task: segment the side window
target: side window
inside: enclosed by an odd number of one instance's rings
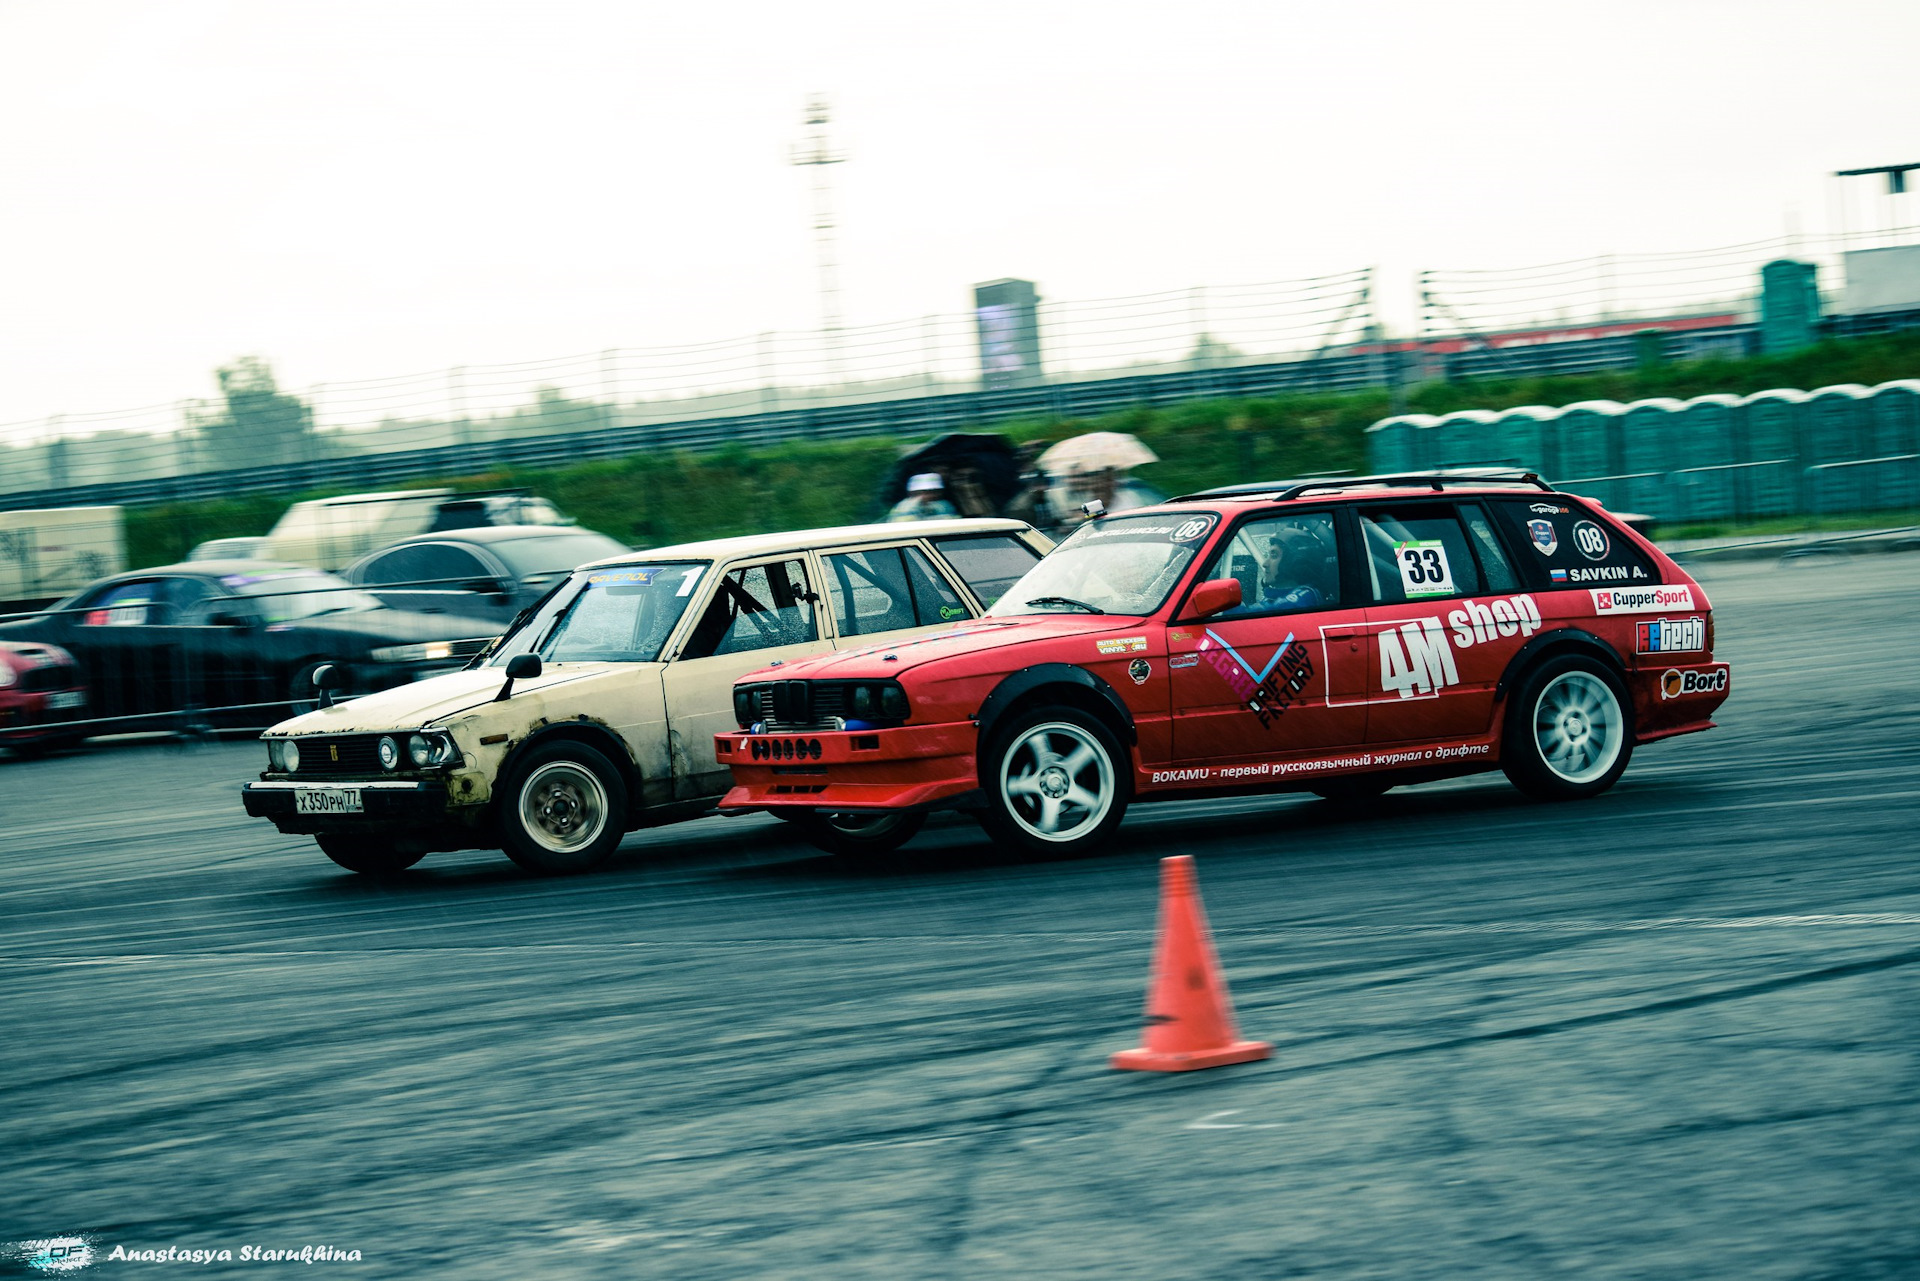
[[[1515,545],[1522,548],[1520,572],[1533,586],[1550,590],[1611,584],[1656,582],[1652,566],[1641,550],[1604,518],[1564,495],[1545,494],[1533,499],[1498,499],[1490,504]]]
[[[985,606],[989,607],[1040,560],[1039,554],[1017,538],[1007,535],[937,539],[934,545]]]
[[[968,616],[967,607],[918,547],[901,548],[912,590],[916,618],[919,625],[932,625],[964,619]]]
[[[426,580],[431,587],[441,590],[458,590],[477,579],[490,579],[494,577],[477,557],[463,548],[442,544],[431,544],[418,549],[425,554],[420,564],[421,572],[419,578]]]
[[[1415,506],[1362,508],[1359,513],[1374,601],[1386,604],[1484,594],[1485,586],[1464,527],[1450,506],[1429,503]]]
[[[1459,511],[1486,581],[1486,590],[1491,593],[1512,593],[1520,590],[1519,580],[1493,530],[1486,510],[1478,504],[1462,504]]]
[[[1296,612],[1336,607],[1340,604],[1340,575],[1332,512],[1297,513],[1250,521],[1238,529],[1218,551],[1201,579],[1234,578],[1241,583],[1242,604],[1221,616],[1234,617]]]
[[[830,594],[839,635],[848,637],[915,626],[913,595],[907,580],[898,547],[839,554],[826,557]]]
[[[420,570],[424,564],[423,548],[411,545],[391,550],[369,561],[359,575],[359,581],[366,586],[394,586],[415,582],[428,577]]]
[[[161,583],[152,580],[115,585],[93,600],[81,615],[80,621],[83,626],[139,626],[159,622]]]
[[[712,598],[690,637],[683,659],[749,652],[818,640],[818,630],[812,604],[814,598],[807,588],[804,562],[796,559],[733,570],[716,582]]]

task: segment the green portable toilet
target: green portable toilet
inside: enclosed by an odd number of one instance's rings
[[[1870,390],[1868,402],[1871,458],[1888,460],[1871,466],[1869,499],[1872,510],[1899,510],[1920,506],[1920,380],[1907,379],[1883,383]]]
[[[1431,464],[1439,468],[1491,466],[1496,463],[1493,427],[1497,415],[1482,409],[1459,410],[1443,416],[1430,430],[1429,439],[1432,443]]]
[[[1622,509],[1623,488],[1618,479],[1621,472],[1619,434],[1621,405],[1611,400],[1583,401],[1563,408],[1554,422],[1555,486],[1596,499],[1609,508]]]
[[[1799,491],[1798,445],[1807,394],[1790,389],[1776,389],[1754,393],[1742,399],[1740,416],[1743,462],[1737,492],[1741,516],[1756,517],[1790,514],[1796,510]]]
[[[1766,264],[1762,270],[1762,313],[1760,329],[1761,349],[1768,354],[1792,351],[1810,345],[1816,340],[1821,308],[1817,284],[1817,270],[1814,264],[1789,260],[1779,260]]]
[[[1818,512],[1863,511],[1870,506],[1868,495],[1871,466],[1838,466],[1872,458],[1868,388],[1854,383],[1822,387],[1809,394],[1801,424],[1803,433],[1799,450],[1807,510]]]
[[[1497,457],[1490,461],[1531,471],[1543,476],[1551,475],[1554,469],[1551,450],[1553,425],[1560,412],[1557,408],[1544,406],[1522,406],[1499,411],[1491,428],[1492,443]]]
[[[1686,402],[1677,413],[1677,467],[1672,470],[1670,492],[1675,510],[1671,519],[1679,521],[1723,520],[1737,515],[1736,487],[1739,471],[1738,424],[1740,397],[1719,393],[1698,396]]]
[[[1683,456],[1678,447],[1680,415],[1685,406],[1678,399],[1659,397],[1630,402],[1620,413],[1620,425],[1623,501],[1625,510],[1671,520],[1674,505],[1670,492],[1670,473],[1682,465]]]
[[[1368,468],[1375,474],[1405,473],[1421,470],[1430,465],[1427,458],[1429,431],[1440,420],[1427,414],[1410,414],[1391,417],[1378,421],[1366,430]]]

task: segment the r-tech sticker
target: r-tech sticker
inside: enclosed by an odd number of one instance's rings
[[[1539,554],[1550,557],[1554,555],[1559,545],[1556,531],[1552,521],[1545,519],[1535,519],[1527,522],[1527,528],[1531,541]]]
[[[1645,621],[1636,624],[1637,652],[1643,654],[1687,652],[1700,652],[1705,650],[1705,620],[1699,617],[1684,619],[1668,619]]]
[[[1690,586],[1659,586],[1601,589],[1589,589],[1595,612],[1601,615],[1611,614],[1690,611],[1697,608]]]
[[[1669,670],[1662,674],[1660,688],[1662,701],[1690,695],[1726,691],[1730,678],[1729,669],[1723,665],[1705,669]]]
[[[1444,546],[1439,539],[1396,543],[1395,550],[1406,598],[1410,600],[1455,594],[1456,590]]]
[[[1610,540],[1602,527],[1589,519],[1576,522],[1571,532],[1571,541],[1586,559],[1597,561],[1605,559],[1610,550]]]

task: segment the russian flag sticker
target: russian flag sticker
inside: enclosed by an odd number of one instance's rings
[[[1563,569],[1550,569],[1550,576],[1552,581],[1558,583],[1563,583],[1568,581],[1568,572]]]

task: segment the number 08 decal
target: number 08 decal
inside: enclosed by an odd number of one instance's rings
[[[1440,540],[1397,542],[1395,551],[1405,595],[1409,600],[1432,597],[1454,595],[1456,591],[1444,545]]]

